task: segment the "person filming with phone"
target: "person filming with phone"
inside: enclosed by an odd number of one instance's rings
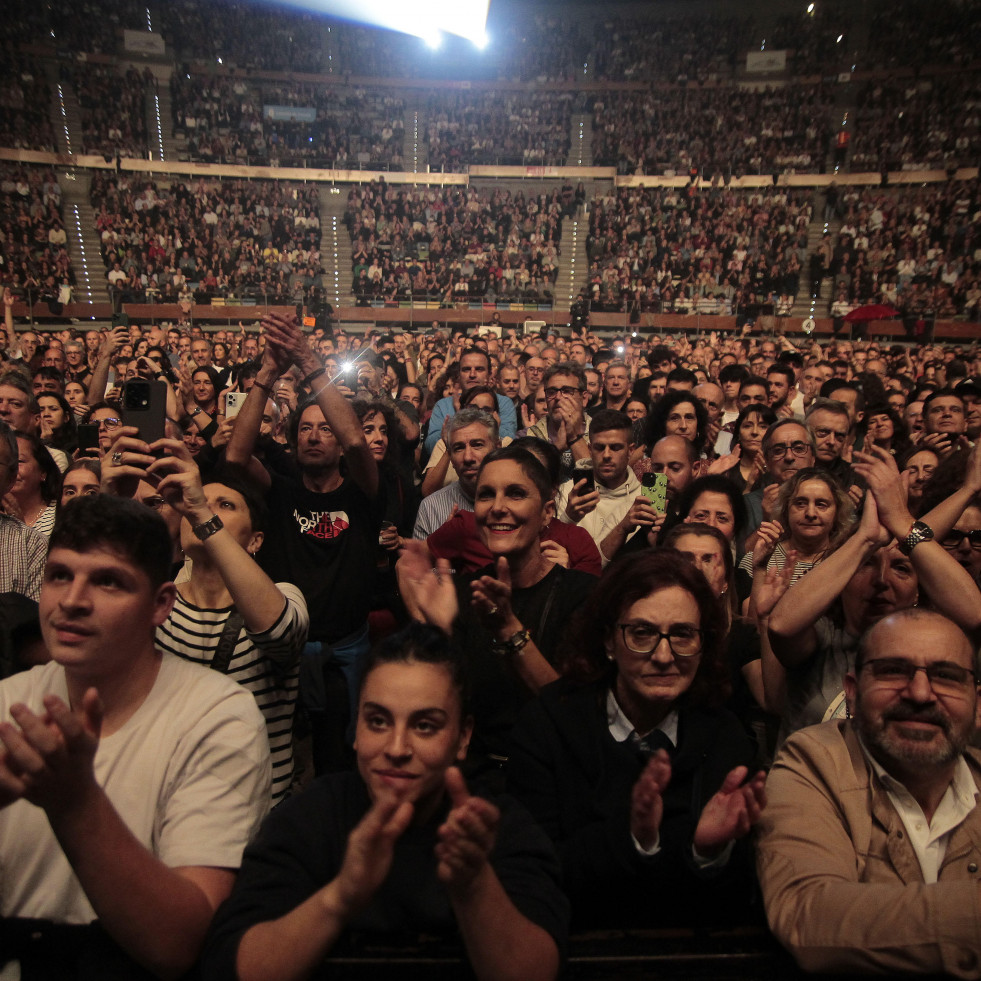
[[[628,465],[634,446],[631,439],[632,423],[624,413],[612,410],[600,410],[592,416],[589,437],[590,459],[578,462],[573,478],[559,487],[556,506],[561,521],[576,524],[589,532],[607,562],[617,548],[607,552],[603,546],[606,538],[635,505],[641,493],[641,483]]]

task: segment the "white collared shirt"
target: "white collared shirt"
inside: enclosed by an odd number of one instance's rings
[[[622,743],[630,739],[636,731],[621,709],[611,688],[608,692],[606,707],[609,731],[616,742]],[[730,858],[734,842],[729,842],[719,855],[712,859],[703,858],[692,845],[692,854],[697,867],[701,869],[710,869],[724,866]],[[655,729],[659,729],[670,741],[673,746],[677,747],[679,718],[677,710],[672,710]],[[647,856],[656,855],[660,850],[660,841],[659,836],[650,848],[645,848],[631,835],[634,846],[639,854]],[[637,734],[641,739],[649,733]]]
[[[970,770],[962,755],[958,758],[952,779],[933,816],[932,821],[928,821],[919,804],[901,782],[892,777],[870,753],[860,737],[860,745],[875,774],[882,783],[907,832],[908,838],[918,859],[925,883],[937,883],[951,834],[966,818],[976,806],[979,794]]]

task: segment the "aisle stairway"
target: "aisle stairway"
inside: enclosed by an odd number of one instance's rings
[[[59,173],[59,182],[62,188],[62,204],[69,249],[76,278],[74,299],[79,302],[107,303],[109,299],[104,265],[100,253],[98,232],[95,223],[95,213],[89,201],[90,173],[80,169],[65,174]]]
[[[824,195],[816,193],[814,213],[808,228],[807,257],[801,277],[801,289],[796,298],[791,315],[794,320],[802,320],[808,317],[827,317],[832,295],[833,281],[832,277],[824,277],[817,296],[812,296],[810,279],[809,260],[817,249],[825,232],[829,232],[832,243],[836,240],[841,223],[837,217],[826,223],[824,219]]]
[[[353,305],[351,248],[350,237],[342,221],[347,203],[347,187],[321,186],[320,193],[321,259],[324,270],[323,278],[325,297],[335,307]]]
[[[574,167],[592,167],[592,123],[590,113],[578,113],[572,115],[570,129],[571,148],[567,162],[567,166]]]
[[[558,262],[558,275],[555,292],[555,309],[567,310],[585,282],[587,269],[586,236],[588,229],[588,217],[586,212],[580,212],[577,216],[564,218],[562,224],[562,252]]]

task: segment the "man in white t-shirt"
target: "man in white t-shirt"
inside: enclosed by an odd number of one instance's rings
[[[169,614],[176,592],[169,578],[172,545],[163,519],[137,502],[99,495],[70,502],[53,530],[40,601],[41,632],[53,661],[0,682],[0,966],[13,958],[27,978],[38,964],[57,965],[54,976],[72,977],[83,959],[99,974],[107,963],[126,964],[125,977],[181,976],[194,964],[215,909],[230,891],[243,849],[269,807],[271,774],[265,724],[251,694],[225,676],[155,650],[154,631]]]

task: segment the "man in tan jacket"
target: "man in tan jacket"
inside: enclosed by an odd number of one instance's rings
[[[850,718],[804,728],[787,740],[766,782],[768,802],[759,826],[758,870],[771,929],[805,970],[943,973],[962,978],[981,978],[981,807],[981,753],[967,746],[979,723],[978,673],[974,647],[957,625],[938,614],[914,608],[885,617],[866,633],[845,686]]]

